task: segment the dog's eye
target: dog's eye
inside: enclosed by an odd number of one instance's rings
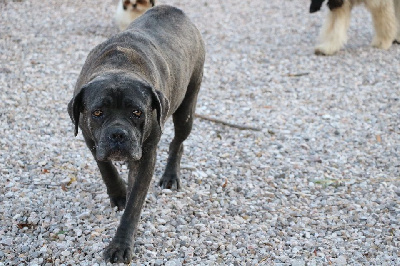
[[[142,114],[143,113],[139,110],[135,110],[131,113],[135,116],[133,117],[139,118],[140,118],[140,117]]]
[[[92,115],[95,117],[101,117],[103,114],[104,113],[100,110],[97,110],[93,111]]]

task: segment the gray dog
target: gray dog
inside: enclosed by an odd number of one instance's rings
[[[75,125],[75,136],[78,132],[78,126],[81,128],[84,138],[96,161],[107,189],[112,206],[117,206],[119,210],[125,209],[115,236],[104,252],[105,261],[129,263],[132,258],[134,237],[145,198],[153,175],[156,156],[156,150],[166,119],[172,114],[176,134],[170,145],[169,155],[165,172],[159,183],[162,188],[181,189],[179,174],[181,157],[183,152],[183,142],[191,132],[197,98],[202,78],[205,55],[204,43],[200,33],[194,25],[181,10],[168,6],[159,6],[149,10],[130,25],[127,30],[116,35],[94,48],[88,56],[76,84],[74,96],[67,107],[72,121]],[[112,163],[113,159],[128,161],[129,168],[128,187],[125,183]]]

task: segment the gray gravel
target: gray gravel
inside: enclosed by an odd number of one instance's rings
[[[195,22],[203,34],[208,52],[202,89],[196,113],[238,124],[262,128],[262,131],[241,130],[198,119],[186,144],[182,174],[183,192],[175,192],[158,188],[156,184],[164,169],[169,141],[172,136],[172,123],[168,122],[160,144],[154,180],[147,197],[136,239],[133,265],[381,265],[400,265],[400,99],[400,46],[394,46],[388,51],[375,50],[369,46],[373,33],[370,15],[361,7],[354,10],[349,35],[348,45],[334,57],[318,57],[313,54],[313,47],[326,12],[308,15],[308,0],[287,0],[161,1],[182,8]],[[79,72],[88,53],[94,46],[118,31],[112,20],[117,1],[0,0],[0,182],[0,265],[104,265],[101,252],[113,236],[121,214],[111,208],[96,166],[80,135],[76,138],[66,108]],[[126,176],[126,165],[119,165]]]

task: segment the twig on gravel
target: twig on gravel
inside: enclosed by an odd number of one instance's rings
[[[259,128],[242,125],[239,125],[228,122],[222,120],[209,117],[203,115],[195,114],[195,116],[201,119],[207,120],[212,122],[217,123],[224,125],[242,130],[246,130],[261,131],[261,129]]]
[[[309,75],[309,73],[307,72],[303,73],[290,73],[286,75],[289,77],[297,77]]]
[[[257,262],[257,266],[261,265],[261,263],[266,262],[268,259],[268,257],[263,258],[258,264]]]
[[[28,186],[32,186],[30,185],[37,186],[53,187],[57,187],[60,185],[58,184],[42,183],[35,183],[25,182],[21,182],[21,184]]]

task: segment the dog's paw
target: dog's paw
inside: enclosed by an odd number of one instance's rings
[[[164,174],[160,181],[159,182],[159,186],[163,189],[179,190],[181,189],[181,185],[180,178],[176,175],[168,174]]]
[[[315,49],[314,52],[315,55],[317,55],[321,56],[322,54],[322,56],[327,54],[323,53],[325,52],[319,49]]]
[[[117,263],[123,263],[127,264],[131,262],[133,255],[133,249],[131,245],[123,244],[124,243],[119,243],[112,241],[109,245],[105,250],[104,253],[104,259],[106,262]]]
[[[334,53],[330,53],[324,50],[319,48],[315,48],[314,53],[315,55],[324,56],[328,55],[332,55]]]
[[[120,211],[124,210],[126,203],[126,196],[113,196],[109,195],[110,199],[111,207],[117,207],[118,209],[118,211]]]
[[[392,40],[386,40],[375,37],[374,36],[373,42],[372,40],[371,46],[379,49],[388,50],[391,46],[393,42]]]
[[[315,55],[322,55],[327,56],[335,54],[338,50],[339,49],[334,49],[333,47],[326,45],[319,45],[315,47],[314,51]]]

